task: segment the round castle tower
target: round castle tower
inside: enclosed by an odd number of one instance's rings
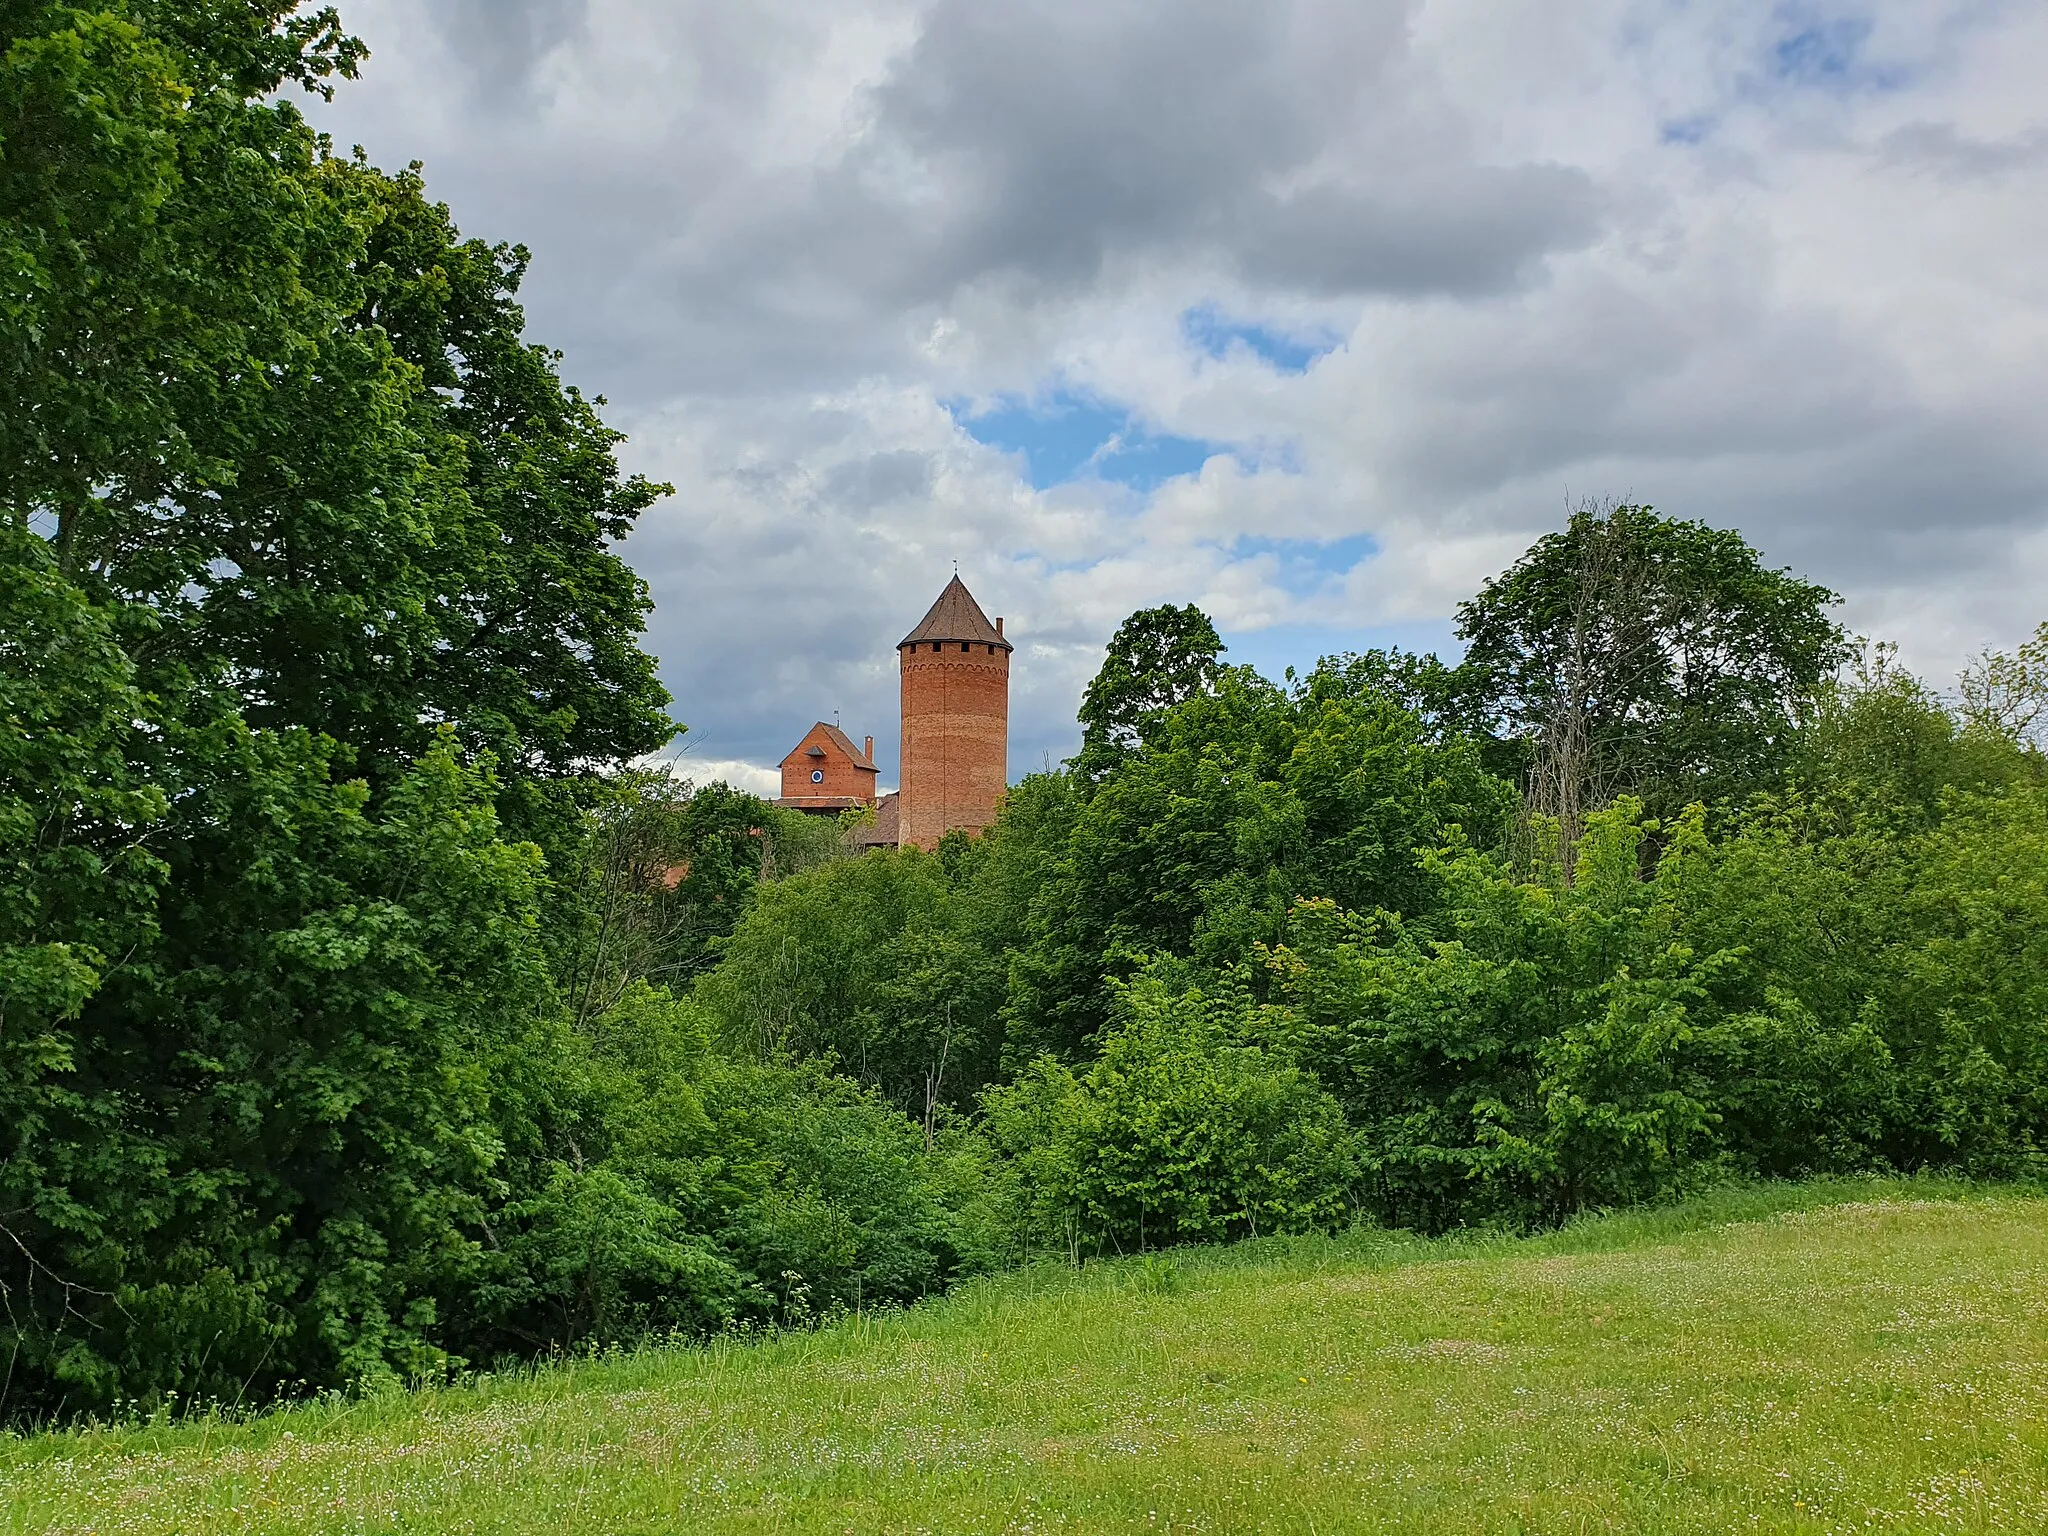
[[[900,843],[932,849],[945,832],[959,828],[978,833],[993,821],[1007,782],[1007,694],[1012,645],[1003,637],[1001,618],[991,623],[956,573],[921,622],[898,645],[901,686]]]

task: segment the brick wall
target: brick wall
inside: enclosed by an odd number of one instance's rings
[[[871,803],[876,799],[877,771],[863,767],[838,744],[821,721],[781,763],[782,799],[787,802],[837,802],[849,800]],[[815,770],[823,773],[823,780],[814,783],[810,776]],[[814,757],[808,754],[812,748],[820,749],[824,755]]]
[[[1007,780],[1007,699],[1010,653],[1006,648],[971,642],[937,640],[899,648],[901,691],[901,841],[930,849],[944,832],[958,827],[978,832],[992,823]]]

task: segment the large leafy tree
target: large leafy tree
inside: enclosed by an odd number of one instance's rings
[[[23,529],[0,524],[0,1305],[18,1351],[23,1318],[79,1315],[83,1280],[52,1250],[55,1233],[93,1220],[76,1187],[91,1165],[119,1167],[119,1100],[78,1075],[90,1048],[75,1025],[85,1003],[156,938],[155,902],[166,869],[147,841],[167,811],[162,791],[140,779],[131,760],[143,702],[133,686],[131,667],[104,615],[60,575],[42,540]]]
[[[106,600],[151,611],[151,640],[135,654],[148,687],[224,687],[254,726],[307,726],[345,741],[374,780],[400,772],[443,722],[497,755],[517,815],[523,790],[651,749],[671,733],[651,659],[636,644],[648,603],[643,585],[609,548],[663,488],[618,472],[614,434],[556,371],[557,355],[524,342],[516,291],[527,253],[463,238],[412,171],[393,176],[330,155],[280,89],[352,74],[362,53],[329,9],[302,16],[291,3],[176,5],[112,0],[102,6],[8,5],[0,65],[1,367],[14,408],[0,424],[0,495],[10,515],[45,532],[67,577]]]
[[[163,523],[161,497],[196,496],[231,472],[192,436],[210,413],[235,395],[259,392],[305,330],[334,314],[312,274],[347,255],[315,242],[297,181],[315,153],[312,136],[290,105],[260,100],[293,80],[321,90],[332,76],[353,74],[362,49],[342,34],[331,8],[301,18],[291,0],[74,6],[9,0],[0,9],[0,356],[10,407],[0,418],[0,495],[15,517],[41,513],[67,568],[75,573],[118,554],[134,565]],[[162,590],[175,572],[153,571],[148,585]]]
[[[558,846],[600,773],[670,734],[651,660],[639,648],[645,589],[610,549],[659,489],[618,472],[615,436],[520,331],[521,250],[463,240],[418,179],[332,156],[284,93],[350,76],[363,54],[332,13],[278,0],[0,1],[0,543],[0,1113],[0,1350],[13,1364],[0,1414],[83,1407],[159,1390],[259,1393],[291,1379],[340,1384],[432,1365],[479,1273],[511,1143],[529,1168],[575,1096],[540,937],[545,882],[531,836]]]
[[[1146,724],[1174,705],[1213,690],[1219,675],[1219,659],[1226,649],[1209,617],[1195,605],[1167,605],[1135,612],[1123,621],[1110,643],[1102,667],[1087,688],[1077,717],[1084,730],[1083,748],[1074,765],[1084,782],[1096,781],[1140,743]]]
[[[245,475],[221,498],[224,537],[236,540],[233,569],[205,576],[197,646],[225,658],[258,701],[257,721],[316,725],[382,758],[410,756],[438,720],[453,721],[471,744],[489,747],[514,779],[560,780],[656,747],[672,732],[651,659],[637,644],[648,602],[644,584],[610,548],[664,488],[620,473],[613,454],[619,437],[555,370],[559,355],[522,341],[523,314],[513,299],[528,258],[524,249],[461,239],[445,206],[428,202],[415,170],[388,177],[359,162],[321,161],[313,179],[361,233],[339,344],[361,349],[393,388],[364,391],[382,410],[402,405],[405,415],[380,433],[368,422],[345,423],[338,436],[350,445],[381,441],[425,457],[353,477],[356,499],[314,502],[302,493],[296,456],[279,450],[262,482]]]
[[[1784,571],[1770,570],[1738,533],[1659,515],[1646,505],[1588,505],[1458,609],[1458,632],[1468,645],[1462,673],[1478,717],[1527,769],[1535,807],[1559,818],[1568,850],[1590,809],[1622,793],[1638,793],[1656,813],[1769,785],[1788,760],[1804,710],[1846,655],[1843,632],[1828,614],[1836,594]]]
[[[1059,857],[1046,866],[1012,970],[1008,1010],[1012,1053],[1087,1051],[1108,1017],[1107,978],[1125,975],[1149,953],[1191,954],[1208,965],[1227,969],[1282,932],[1290,904],[1301,896],[1327,896],[1355,909],[1425,910],[1435,898],[1425,855],[1460,829],[1475,842],[1495,842],[1509,819],[1512,790],[1484,769],[1475,745],[1461,738],[1444,738],[1355,669],[1337,664],[1283,690],[1246,668],[1222,668],[1213,690],[1188,698],[1145,720],[1142,743],[1104,778],[1074,815]]]

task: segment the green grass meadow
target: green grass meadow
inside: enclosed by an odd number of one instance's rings
[[[110,1533],[1294,1531],[1532,1532],[2048,1531],[2048,1200],[2033,1192],[1887,1181],[1729,1190],[1679,1207],[1594,1219],[1539,1238],[1417,1239],[1368,1231],[1332,1241],[1272,1242],[984,1281],[912,1311],[760,1343],[666,1350],[350,1404],[320,1403],[239,1422],[200,1419],[0,1439],[0,1531]]]

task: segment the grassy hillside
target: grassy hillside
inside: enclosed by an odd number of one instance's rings
[[[2024,1193],[1887,1182],[1733,1191],[1677,1209],[1595,1220],[1540,1239],[1422,1241],[1375,1233],[1324,1243],[1270,1243],[983,1283],[916,1312],[752,1347],[663,1352],[350,1406],[312,1406],[238,1426],[203,1422],[0,1441],[0,1529],[8,1532],[1331,1531],[1503,1532],[2048,1530],[2048,1200]]]

